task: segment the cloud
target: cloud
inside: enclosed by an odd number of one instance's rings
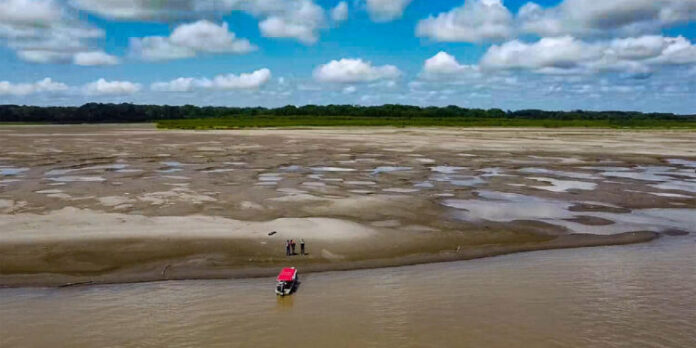
[[[410,4],[412,0],[366,0],[366,7],[371,19],[377,22],[386,22],[401,18],[406,7]]]
[[[189,92],[193,90],[196,84],[196,79],[190,78],[181,77],[167,82],[158,82],[152,83],[150,87],[152,91],[165,92]]]
[[[292,0],[286,1],[270,0],[266,0],[267,3],[260,1],[253,1],[249,3],[250,12],[255,13],[259,13],[268,17],[259,23],[259,28],[263,36],[277,38],[294,38],[305,44],[314,44],[318,39],[318,30],[326,24],[324,9],[309,0]],[[273,8],[269,5],[277,5]]]
[[[77,65],[88,66],[111,65],[119,64],[119,60],[116,56],[110,55],[102,51],[90,51],[88,52],[80,52],[76,53],[73,57],[73,63]]]
[[[584,0],[565,0],[558,5],[550,8],[544,8],[535,3],[528,3],[521,8],[518,14],[521,29],[525,32],[535,33],[542,36],[550,36],[573,35],[577,37],[595,36],[634,35],[657,32],[661,29],[692,20],[696,19],[696,0],[618,0],[606,1]]]
[[[169,37],[156,36],[140,38],[130,38],[130,52],[131,56],[150,61],[188,58],[196,56],[198,52],[205,53],[229,53],[242,54],[250,52],[256,49],[248,40],[237,38],[235,33],[228,31],[227,22],[219,25],[206,20],[200,20],[196,22],[180,25],[175,28]]]
[[[269,81],[272,76],[271,72],[268,68],[263,68],[250,73],[218,75],[212,79],[202,78],[181,77],[167,82],[157,82],[150,85],[151,90],[161,92],[189,92],[195,89],[235,90],[251,90],[258,89]]]
[[[271,72],[268,68],[263,68],[250,73],[243,73],[239,75],[231,74],[217,76],[212,80],[211,87],[215,89],[221,89],[225,90],[234,89],[256,89],[268,82],[271,78]]]
[[[141,86],[140,84],[127,81],[108,81],[102,78],[98,80],[87,84],[83,88],[84,93],[91,96],[102,95],[128,95],[133,94],[141,90]]]
[[[319,40],[312,27],[293,20],[290,21],[283,17],[272,16],[259,23],[259,27],[264,37],[285,38],[295,38],[306,44],[312,44]]]
[[[316,68],[313,73],[314,78],[321,82],[347,83],[368,82],[382,80],[396,79],[401,75],[401,71],[396,67],[392,65],[372,66],[371,62],[367,62],[360,59],[354,59],[344,58],[339,60],[333,60]]]
[[[431,16],[419,22],[416,29],[416,36],[429,38],[436,41],[451,42],[475,42],[500,41],[512,37],[514,33],[514,25],[513,16],[503,4],[501,0],[466,0],[463,6],[454,8],[447,12],[441,13],[435,17]]]
[[[545,38],[531,44],[515,40],[499,45],[492,45],[482,58],[480,63],[482,67],[489,69],[538,69],[547,68],[570,69],[576,67],[582,62],[595,60],[601,57],[601,51],[596,47],[569,36],[556,38]]]
[[[9,95],[22,96],[36,93],[47,92],[60,92],[68,90],[68,86],[59,82],[55,82],[50,78],[45,78],[34,83],[24,83],[16,84],[6,81],[0,81],[0,95]]]
[[[80,10],[87,11],[108,19],[169,22],[173,21],[206,17],[222,17],[233,11],[244,11],[260,19],[259,28],[263,36],[279,38],[293,38],[307,44],[315,43],[318,39],[318,30],[325,26],[325,11],[311,0],[182,0],[164,1],[142,0],[72,0],[70,4]]]
[[[337,22],[341,22],[347,20],[348,16],[348,6],[346,2],[344,1],[340,1],[331,11],[331,19]]]
[[[664,65],[675,65],[696,63],[696,46],[683,37],[644,36],[632,38],[617,39],[606,41],[585,42],[569,36],[562,37],[543,38],[533,43],[527,43],[516,40],[499,45],[492,45],[481,59],[480,66],[485,70],[502,70],[511,69],[530,70],[540,73],[563,74],[572,73],[595,73],[605,71],[617,71],[643,77],[651,72],[651,66]]]
[[[463,65],[458,62],[455,57],[441,50],[440,52],[425,61],[421,75],[421,77],[428,79],[438,79],[458,77],[465,74],[471,76],[478,75],[479,70],[478,66],[472,65]]]
[[[17,56],[21,59],[28,62],[35,63],[68,63],[73,56],[74,52],[64,52],[48,50],[40,49],[29,49],[27,50],[21,50],[17,51]]]
[[[111,0],[107,1],[99,0],[69,0],[70,5],[80,10],[90,12],[104,18],[119,20],[159,20],[163,21],[173,19],[178,19],[189,16],[191,12],[195,9],[195,2],[191,0],[156,1],[146,0]]]
[[[22,0],[5,0],[0,2],[0,21],[5,23],[38,24],[60,20],[62,16],[61,8],[54,2],[49,0],[42,1]]]
[[[190,48],[199,52],[222,53],[247,53],[256,49],[248,40],[236,38],[235,33],[228,31],[228,23],[223,23],[220,25],[204,20],[200,20],[193,23],[183,24],[175,28],[169,38],[172,43],[180,46]]]
[[[62,7],[61,2],[49,0],[0,0],[0,41],[16,52],[18,57],[23,60],[35,63],[68,63],[73,60],[73,56],[77,53],[90,51],[93,40],[104,36],[104,32],[79,19],[75,14]]]
[[[135,38],[131,38],[129,44],[129,51],[131,56],[148,61],[169,60],[195,57],[196,51],[190,48],[179,46],[172,43],[167,37],[152,36],[154,37]]]

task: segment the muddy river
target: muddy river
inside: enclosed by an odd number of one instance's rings
[[[316,273],[302,277],[302,283],[296,295],[281,299],[273,295],[273,278],[177,281],[64,288],[26,288],[0,289],[0,347],[51,347],[57,345],[75,347],[146,346],[232,346],[255,347],[285,346],[380,347],[415,346],[420,347],[467,346],[505,347],[516,346],[554,347],[696,347],[696,235],[674,237],[666,236],[645,244],[533,252],[469,261],[356,271]]]

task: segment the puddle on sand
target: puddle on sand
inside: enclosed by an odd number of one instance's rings
[[[2,179],[4,180],[0,180],[0,184],[7,184],[20,182],[23,180],[17,179]]]
[[[531,186],[537,189],[545,190],[555,192],[567,192],[570,190],[594,190],[598,184],[594,183],[568,180],[559,180],[550,178],[540,177],[531,177],[527,179],[529,179],[543,182],[551,184],[551,186]]]
[[[693,198],[692,196],[682,195],[683,194],[666,193],[650,192],[646,192],[649,194],[662,197],[675,198]]]
[[[438,166],[432,167],[430,168],[432,172],[440,173],[445,174],[454,174],[461,170],[468,169],[464,167],[448,166],[444,165],[446,166]]]
[[[660,189],[667,190],[676,190],[689,192],[696,193],[696,181],[669,181],[671,182],[662,183],[658,184],[650,185],[649,186]]]
[[[29,170],[29,168],[28,168],[6,167],[4,168],[0,168],[0,175],[5,176],[14,176],[20,174]]]
[[[381,173],[387,173],[403,171],[408,171],[412,169],[412,167],[407,167],[387,166],[382,166],[374,169],[371,173],[373,175],[377,175]]]
[[[356,169],[351,168],[335,167],[314,167],[310,168],[314,171],[319,172],[352,172],[356,170]]]
[[[63,191],[58,189],[46,189],[48,190],[43,190],[35,191],[35,193],[42,194],[54,194],[63,193]]]
[[[359,194],[370,194],[374,193],[374,191],[368,190],[349,190],[349,192]]]
[[[344,182],[346,185],[365,186],[369,186],[376,185],[376,182],[372,181],[346,181]]]
[[[282,177],[280,173],[263,173],[258,176],[258,180],[264,182],[276,182],[282,180]]]
[[[618,213],[595,211],[574,212],[568,209],[576,203],[571,202],[518,194],[490,191],[478,191],[479,199],[462,200],[458,199],[447,199],[442,202],[446,206],[457,209],[457,218],[467,221],[483,221],[512,222],[520,220],[539,221],[565,228],[572,232],[579,233],[602,234],[614,234],[626,232],[651,230],[660,232],[671,229],[677,229],[693,232],[696,225],[696,209],[667,209],[669,208],[635,210],[628,213]],[[612,222],[606,225],[591,225],[569,220],[582,219],[582,217],[598,218]]]
[[[661,182],[669,181],[675,179],[669,174],[678,174],[671,171],[675,168],[667,167],[637,167],[630,170],[619,170],[621,171],[609,170],[601,173],[602,176],[616,178],[625,178],[644,181]]]
[[[484,179],[478,176],[458,175],[453,175],[447,174],[437,173],[430,176],[429,180],[437,182],[446,182],[451,184],[455,186],[460,186],[469,187],[479,185],[485,183]]]
[[[538,174],[549,175],[579,179],[585,179],[589,180],[598,179],[602,178],[594,174],[578,172],[560,171],[553,170],[542,168],[530,167],[519,169],[519,173],[530,174]]]
[[[163,173],[171,173],[183,171],[182,170],[181,168],[168,168],[170,169],[159,170],[156,172]]]
[[[667,162],[674,165],[679,165],[692,168],[696,168],[696,161],[691,160],[677,159],[667,159]]]
[[[383,189],[384,192],[401,193],[410,193],[419,192],[420,190],[421,189],[413,188],[387,188]]]
[[[517,220],[560,219],[572,218],[574,214],[567,210],[573,203],[516,194],[491,191],[478,191],[478,196],[482,199],[470,199],[466,200],[452,199],[446,200],[442,203],[446,206],[462,210],[458,216],[468,221],[474,221],[485,220],[503,222],[509,222]]]
[[[61,176],[59,177],[54,177],[47,179],[49,180],[57,182],[102,182],[107,180],[102,177],[98,176]]]
[[[129,165],[120,163],[119,164],[99,165],[78,168],[60,169],[56,169],[50,170],[44,173],[44,176],[63,176],[67,174],[82,171],[99,170],[114,171],[120,173],[125,173],[135,169],[126,169]]]

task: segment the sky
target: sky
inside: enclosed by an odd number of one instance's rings
[[[245,106],[275,107],[284,105],[329,104],[379,105],[383,104],[448,105],[476,108],[571,110],[626,110],[696,114],[696,0],[444,0],[14,0],[0,0],[0,104],[55,105],[79,105],[89,102],[128,102],[142,104]]]

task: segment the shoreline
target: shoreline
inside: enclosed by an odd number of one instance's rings
[[[399,257],[332,262],[299,266],[302,274],[334,271],[345,271],[407,266],[434,263],[464,261],[534,251],[568,249],[636,244],[649,242],[661,237],[661,233],[645,231],[608,235],[574,234],[560,235],[548,241],[505,246],[497,245],[485,247],[470,247],[452,251],[442,251],[438,253],[407,255]],[[280,266],[256,267],[241,267],[222,269],[171,266],[176,260],[167,260],[122,270],[89,276],[81,276],[53,273],[4,275],[0,276],[0,288],[48,287],[57,288],[75,286],[153,282],[175,280],[200,280],[257,278],[274,276]]]
[[[469,259],[525,251],[634,243],[654,239],[658,233],[673,231],[694,232],[696,199],[696,133],[680,131],[644,131],[608,130],[389,128],[258,129],[207,131],[156,130],[152,125],[6,127],[0,131],[6,140],[0,155],[0,286],[128,282],[174,279],[232,278],[274,275],[280,266],[297,266],[304,272],[372,268]],[[305,239],[310,256],[286,258],[285,242]]]

